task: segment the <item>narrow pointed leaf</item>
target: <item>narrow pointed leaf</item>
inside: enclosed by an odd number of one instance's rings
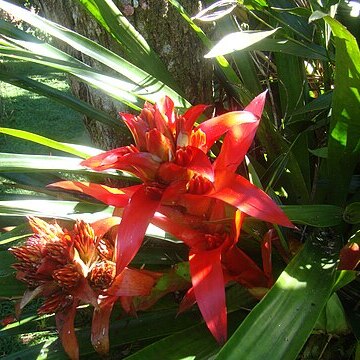
[[[145,91],[151,99],[155,93],[155,98],[158,98],[166,94],[172,97],[179,107],[189,107],[189,103],[172,89],[143,70],[130,63],[114,53],[93,41],[90,40],[77,33],[43,18],[35,14],[7,2],[0,0],[0,8],[11,14],[13,14],[32,25],[41,29],[63,41],[74,48],[108,66],[128,78],[131,82],[135,82],[134,92]],[[106,87],[104,83],[104,88]]]
[[[2,127],[0,129],[0,133],[13,136],[40,144],[58,150],[77,156],[81,158],[87,158],[93,154],[78,150],[76,147],[71,144],[62,143],[33,133],[22,130],[13,129]]]
[[[0,216],[21,216],[23,217],[31,215],[39,217],[46,217],[62,219],[82,219],[89,222],[95,221],[95,220],[111,216],[114,208],[112,207],[101,204],[97,204],[85,203],[74,201],[42,200],[24,200],[0,201]]]
[[[251,312],[215,358],[219,360],[244,359],[295,359],[310,335],[317,319],[331,294],[335,278],[339,246],[341,241],[340,237],[330,232],[321,232],[308,238],[305,246],[290,263],[282,273],[273,287],[257,306]]]
[[[127,360],[141,360],[145,359],[150,360],[157,360],[160,358],[168,358],[173,360],[182,359],[187,359],[206,360],[213,359],[214,355],[220,350],[220,346],[216,342],[204,324],[199,324],[164,338],[125,358]],[[236,312],[229,314],[229,330],[231,333],[235,330],[237,325],[246,317],[246,311],[236,311]],[[243,302],[237,298],[236,300],[237,304],[241,304]],[[244,308],[249,304],[243,304]]]
[[[282,209],[291,221],[295,223],[317,227],[330,227],[339,225],[342,222],[344,209],[340,207],[332,205],[285,205],[281,207]]]
[[[1,162],[0,165],[0,172],[19,172],[17,171],[29,172],[36,171],[34,172],[51,171],[58,171],[81,172],[88,172],[89,170],[82,166],[80,164],[81,159],[77,158],[55,156],[37,155],[31,155],[8,153],[0,153]]]
[[[359,122],[360,114],[360,64],[358,60],[360,57],[360,51],[356,38],[340,23],[329,16],[325,16],[324,19],[331,28],[335,38],[336,54],[336,62],[335,79],[332,102],[332,112],[328,143],[328,174],[330,181],[330,185],[331,193],[328,194],[328,201],[333,204],[339,205],[343,205],[347,196],[351,179],[356,166],[359,162],[360,150],[360,126]]]
[[[0,73],[0,80],[11,84],[52,99],[68,107],[102,123],[116,127],[120,127],[119,121],[108,114],[95,108],[89,104],[69,94],[30,78],[12,71],[9,68],[8,70]],[[26,66],[26,64],[22,64],[22,66]]]
[[[274,34],[278,30],[277,28],[272,30],[266,31],[244,31],[232,33],[228,34],[224,37],[212,48],[210,52],[205,55],[205,58],[210,58],[228,54],[237,51],[245,49],[250,46]]]

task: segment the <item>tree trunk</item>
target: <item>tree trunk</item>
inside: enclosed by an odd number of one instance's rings
[[[188,100],[192,103],[210,103],[212,98],[212,66],[210,61],[203,58],[205,50],[195,35],[172,6],[165,0],[132,1],[128,0],[113,1],[144,37],[166,65]],[[62,1],[56,0],[36,0],[44,16],[49,19],[73,30],[101,44],[116,53],[121,53],[121,49],[115,40],[105,32],[77,1],[73,0]],[[70,83],[74,95],[90,103],[97,108],[104,110],[116,118],[118,111],[127,111],[124,105],[111,99],[107,96],[72,77]],[[95,146],[108,149],[127,144],[131,141],[128,132],[118,131],[85,117],[84,121]],[[98,68],[102,65],[63,44],[56,43],[63,50],[92,66]],[[190,14],[195,14],[199,9],[199,1],[183,0],[182,4]]]

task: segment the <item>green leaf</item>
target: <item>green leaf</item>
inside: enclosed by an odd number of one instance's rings
[[[314,12],[310,20],[314,20],[323,18],[327,24],[331,27],[335,40],[336,56],[336,61],[335,78],[332,103],[332,111],[328,141],[328,150],[327,173],[329,181],[328,202],[334,204],[341,205],[345,203],[354,169],[359,161],[360,151],[360,79],[360,62],[359,64],[360,53],[357,41],[353,35],[340,23],[331,17],[320,12]]]
[[[182,359],[210,360],[211,356],[218,352],[220,348],[207,328],[203,323],[173,334],[150,345],[130,356],[125,359],[129,360],[144,359],[150,360],[165,359],[171,359],[175,360]],[[247,313],[243,310],[253,305],[254,299],[245,288],[236,285],[227,289],[228,327],[230,335],[234,332],[237,327],[244,319]]]
[[[310,153],[311,153],[316,156],[321,158],[325,158],[325,160],[328,156],[328,148],[326,147],[321,147],[323,148],[313,149],[314,150],[308,149]]]
[[[282,273],[272,288],[255,308],[251,312],[215,358],[219,360],[244,359],[295,359],[311,333],[314,325],[329,297],[333,286],[339,249],[340,238],[332,233],[321,232],[317,235],[313,234],[308,238],[304,247],[293,259]]]
[[[0,298],[4,298],[21,297],[25,289],[25,285],[16,279],[15,274],[15,270],[11,266],[15,261],[15,259],[11,253],[7,251],[0,251],[0,261],[1,265],[0,274],[0,287],[1,291],[0,294]]]
[[[181,332],[176,333],[172,335],[154,343],[147,347],[125,358],[127,360],[141,360],[145,359],[150,360],[167,359],[167,360],[190,359],[201,359],[206,360],[208,359],[219,350],[219,346],[209,333],[205,325],[201,324],[193,327],[188,328]]]
[[[141,96],[132,92],[141,89],[138,85],[112,76],[109,76],[100,71],[86,67],[81,64],[76,64],[71,61],[54,58],[46,56],[41,56],[19,48],[0,47],[0,55],[11,58],[28,61],[47,66],[73,75],[84,81],[95,88],[100,89],[111,97],[119,101],[136,110],[140,110],[143,102],[139,97]],[[152,89],[144,89],[145,92],[153,91],[147,100],[152,101],[156,98],[157,94],[156,88]]]
[[[199,322],[201,318],[198,312],[192,311],[181,315],[176,318],[176,309],[164,310],[139,314],[137,318],[131,318],[127,317],[119,320],[113,318],[110,324],[110,346],[117,346],[132,343],[139,341],[163,337],[190,327]],[[37,359],[58,360],[63,359],[68,359],[58,340],[54,342],[43,343],[13,354],[7,358],[20,360]],[[96,352],[90,344],[90,329],[84,329],[75,332],[79,342],[80,353],[81,357],[92,354]]]
[[[356,224],[360,223],[360,202],[355,202],[350,204],[346,207],[343,215],[344,221],[350,224]]]
[[[232,53],[232,52],[242,50],[274,34],[278,30],[277,28],[272,30],[266,31],[248,31],[236,32],[228,34],[219,41],[204,57],[207,58],[211,58]]]
[[[73,201],[43,200],[15,200],[11,201],[0,201],[0,216],[21,216],[23,217],[31,215],[41,217],[73,220],[78,218],[90,222],[107,217],[112,216],[113,207],[109,207],[102,204],[95,204]]]
[[[22,224],[9,231],[0,234],[0,249],[2,250],[6,250],[11,244],[12,243],[27,237],[32,234],[32,232],[30,228],[27,224]]]
[[[33,142],[58,150],[77,156],[81,158],[87,158],[94,155],[94,151],[88,152],[83,151],[79,150],[79,146],[75,145],[58,142],[45,137],[22,130],[13,129],[1,127],[0,129],[0,133],[4,134],[9,135]],[[85,150],[86,150],[86,147],[80,147]],[[100,151],[96,152],[99,153]]]
[[[11,153],[0,153],[1,162],[0,165],[0,172],[7,172],[30,171],[67,171],[86,172],[87,169],[80,165],[80,159],[76,158],[54,156],[38,155],[13,154]]]
[[[323,110],[330,109],[332,101],[332,92],[328,92],[321,95],[317,98],[308,103],[304,106],[295,110],[293,114],[294,115],[299,115],[314,111],[318,111]]]
[[[342,270],[337,272],[337,276],[336,281],[333,288],[333,292],[335,292],[350,283],[357,278],[357,273],[356,271],[348,270]]]
[[[345,312],[339,298],[335,292],[329,299],[326,304],[314,328],[316,330],[321,330],[329,334],[339,335],[349,332],[349,327],[346,318]]]
[[[0,0],[0,8],[22,20],[63,41],[75,49],[95,59],[116,71],[130,81],[124,81],[104,75],[60,51],[47,45],[43,46],[41,41],[35,38],[31,41],[28,40],[32,37],[20,35],[19,30],[13,30],[9,24],[6,25],[5,31],[12,36],[17,37],[22,36],[24,40],[16,42],[13,38],[13,42],[34,52],[34,57],[27,56],[29,60],[41,63],[38,57],[40,48],[47,50],[41,54],[45,55],[48,66],[51,65],[50,56],[57,56],[57,59],[67,60],[67,63],[56,62],[53,58],[53,66],[68,72],[75,71],[75,75],[90,83],[100,88],[109,94],[130,106],[136,105],[137,100],[131,97],[131,95],[154,102],[162,96],[166,94],[172,98],[177,106],[185,108],[191,105],[175,91],[143,70],[139,68],[102,46],[71,30],[43,18],[31,12],[2,0]],[[3,46],[1,53],[6,54],[6,50]],[[8,49],[11,51],[6,55],[11,56],[11,52],[15,49]],[[122,85],[127,91],[121,90]],[[71,64],[69,64],[69,59],[71,59]],[[119,86],[115,86],[117,82]]]
[[[28,172],[55,172],[83,174],[90,176],[91,175],[98,179],[103,178],[107,179],[110,178],[120,179],[130,181],[138,181],[132,174],[120,171],[108,170],[100,172],[96,172],[80,165],[80,159],[76,158],[55,156],[39,155],[13,154],[14,153],[0,153],[0,173]],[[89,148],[89,151],[96,150]]]
[[[338,225],[342,222],[343,210],[341,207],[330,205],[286,205],[281,207],[292,222],[316,227],[330,227]]]
[[[163,82],[178,91],[178,86],[174,80],[166,67],[159,57],[142,36],[127,19],[116,6],[112,0],[78,0],[94,17],[99,23],[121,46],[122,50],[133,63],[140,68],[146,71],[157,79]]]
[[[252,45],[247,48],[248,51],[252,51],[256,50],[261,51],[268,51],[277,52],[304,58],[324,60],[327,61],[333,57],[333,55],[326,52],[324,48],[318,45],[312,43],[302,42],[298,42],[290,38],[282,38],[272,39],[266,38]]]

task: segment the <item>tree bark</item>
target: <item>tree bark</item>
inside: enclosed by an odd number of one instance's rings
[[[124,0],[115,1],[116,5],[144,37],[152,48],[157,52],[180,87],[188,100],[192,103],[210,103],[212,98],[212,66],[210,61],[203,58],[205,50],[200,42],[185,22],[166,0],[142,0],[138,1]],[[76,0],[61,1],[57,0],[36,0],[43,15],[49,19],[73,30],[97,42],[116,53],[121,54],[120,46],[111,36],[107,34]],[[113,100],[109,97],[72,77],[70,81],[71,88],[74,95],[90,103],[97,108],[104,110],[116,118],[119,111],[127,111],[124,105]],[[104,149],[108,149],[127,144],[131,142],[129,133],[125,131],[116,131],[108,126],[104,125],[85,117],[84,121],[94,145]],[[57,44],[60,48],[93,67],[98,68],[102,66],[94,60],[77,52],[65,44]],[[191,15],[199,11],[199,1],[183,0],[182,4]]]

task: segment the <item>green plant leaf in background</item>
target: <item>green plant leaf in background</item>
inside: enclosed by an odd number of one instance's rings
[[[332,102],[332,111],[328,142],[327,174],[329,183],[328,186],[328,202],[334,204],[342,205],[345,201],[348,193],[351,179],[356,165],[359,161],[360,151],[360,124],[359,120],[360,116],[360,65],[359,61],[360,55],[359,47],[355,38],[341,23],[327,15],[317,11],[308,20],[313,21],[323,18],[330,27],[334,35],[336,51],[336,62],[335,79]]]
[[[149,45],[144,38],[125,17],[111,0],[78,0],[93,16],[110,35],[121,45],[122,49],[127,56],[135,65],[144,70],[169,86],[173,89],[179,92],[180,90],[166,67],[155,52]]]
[[[178,107],[189,107],[190,104],[180,95],[174,90],[163,83],[145,71],[132,64],[121,57],[100,45],[73,31],[43,18],[26,10],[2,0],[0,0],[0,8],[30,24],[65,42],[72,47],[108,66],[130,81],[122,81],[116,92],[116,90],[109,81],[110,77],[108,75],[106,80],[99,72],[92,69],[94,74],[97,74],[97,78],[91,75],[91,68],[66,54],[58,50],[47,45],[43,46],[39,40],[28,35],[23,35],[28,43],[18,41],[16,45],[31,49],[34,53],[34,55],[38,55],[40,48],[47,50],[43,55],[49,54],[49,49],[51,49],[51,56],[56,55],[58,59],[71,61],[71,64],[63,64],[63,71],[74,71],[76,75],[106,91],[109,95],[114,97],[118,93],[122,91],[122,87],[126,89],[130,93],[153,102],[160,97],[166,94],[172,98]],[[18,37],[20,33],[18,29],[11,29],[10,24],[4,24],[2,30],[12,37]],[[124,94],[123,99],[119,98],[120,101],[126,101],[127,105],[132,106],[131,100],[127,100]],[[5,56],[10,54],[2,47],[1,53]],[[40,60],[35,57],[31,58],[28,54],[28,60],[33,61]],[[48,55],[47,66],[51,65],[51,60]],[[61,63],[58,62],[57,67],[61,69]],[[16,40],[12,39],[12,42],[16,44]],[[53,60],[53,67],[57,63]],[[32,37],[32,42],[28,41]],[[117,82],[114,78],[112,82]]]
[[[343,214],[344,210],[340,207],[331,205],[285,205],[287,206],[282,206],[282,208],[291,221],[297,224],[301,224],[316,227],[330,227],[339,225],[342,221]]]
[[[335,278],[337,257],[341,240],[335,233],[322,231],[317,235],[313,234],[308,238],[304,247],[289,264],[282,273],[272,288],[248,316],[221,350],[216,358],[220,360],[243,359],[255,360],[268,359],[295,359],[310,335],[317,319],[331,294]]]
[[[39,135],[35,134],[22,130],[13,129],[7,128],[0,128],[0,134],[4,134],[9,135],[38,143],[39,144],[58,150],[83,158],[87,158],[95,154],[92,152],[86,152],[80,150],[78,145],[67,144],[58,142]],[[81,148],[86,149],[86,147],[80,147]]]

